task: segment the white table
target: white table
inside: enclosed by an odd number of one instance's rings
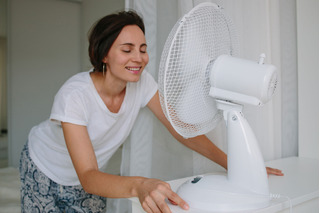
[[[319,213],[319,163],[318,159],[314,159],[294,157],[286,158],[267,162],[266,165],[271,167],[280,169],[284,172],[285,176],[275,176],[271,175],[269,178],[269,185],[270,193],[275,194],[280,194],[289,197],[291,201],[294,213],[302,212],[303,213]],[[253,211],[253,212],[260,213],[289,212],[290,201],[286,198],[282,197],[281,198],[272,200],[270,205],[266,208]],[[173,213],[210,213],[208,212],[196,210],[191,208],[189,211],[185,211],[176,206],[167,203]],[[144,212],[137,198],[131,198],[132,204],[132,213],[144,213]],[[193,177],[189,177],[175,180],[168,181],[174,191],[183,183]]]

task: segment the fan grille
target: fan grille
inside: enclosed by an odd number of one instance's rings
[[[209,96],[210,84],[209,80],[210,72],[210,68],[218,56],[222,54],[234,55],[236,50],[237,43],[234,28],[231,21],[216,4],[205,3],[197,6],[181,19],[177,22],[171,31],[164,47],[160,63],[159,76],[158,75],[160,100],[162,108],[166,116],[178,133],[184,137],[188,138],[207,133],[215,127],[220,120],[221,114],[216,107],[215,100]]]

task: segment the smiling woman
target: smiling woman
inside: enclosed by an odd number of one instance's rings
[[[125,68],[134,74],[139,74],[143,69],[143,65],[145,66],[148,62],[149,58],[147,52],[147,44],[145,43],[138,44],[128,43],[122,43],[124,44],[114,45],[119,47],[122,52],[127,53],[127,56],[124,55],[124,57],[128,57],[131,55],[132,58],[133,56],[136,63],[134,66],[134,64],[126,66]],[[133,26],[128,26],[124,27],[123,31],[128,31],[132,30],[127,28],[137,28],[135,29],[131,29],[138,32],[134,35],[139,35],[141,32],[136,26],[132,25]],[[117,40],[121,40],[119,37]]]
[[[115,83],[120,84],[120,82],[134,82],[138,81],[142,72],[149,61],[149,57],[146,50],[146,41],[142,30],[138,26],[134,25],[129,25],[124,27],[112,46],[109,51],[107,56],[102,60],[106,65],[107,74],[107,78],[111,82]],[[134,75],[127,75],[128,72]]]
[[[102,61],[108,53],[113,43],[117,38],[122,30],[125,26],[134,25],[140,28],[143,34],[145,33],[145,29],[143,21],[136,13],[130,11],[128,12],[120,12],[119,15],[113,14],[103,18],[96,23],[92,29],[89,36],[89,54],[91,63],[96,71],[103,72],[103,65]]]
[[[118,16],[108,16],[100,20],[91,31],[89,38],[90,43],[89,50],[90,59],[94,67],[93,72],[90,73],[92,80],[99,95],[109,110],[114,113],[117,113],[120,109],[126,93],[126,87],[128,82],[135,82],[139,81],[143,70],[148,63],[149,59],[146,49],[146,40],[144,34],[144,27],[142,19],[134,13],[135,12],[120,12]],[[114,20],[112,23],[109,19]],[[108,22],[108,27],[105,26]]]
[[[23,212],[32,209],[37,209],[41,212],[79,210],[86,212],[104,212],[106,208],[106,197],[114,198],[139,197],[142,203],[148,203],[146,209],[157,209],[158,203],[163,210],[169,212],[163,199],[168,198],[185,207],[185,202],[174,193],[166,183],[159,180],[140,177],[122,177],[106,173],[101,170],[107,163],[113,154],[129,135],[140,109],[148,105],[162,120],[163,116],[157,96],[157,84],[149,73],[143,71],[149,60],[147,52],[143,21],[134,11],[128,11],[106,16],[98,21],[93,27],[89,37],[89,54],[93,69],[89,71],[78,73],[65,82],[56,95],[49,119],[32,128],[21,156],[20,172],[21,178],[21,199]],[[30,193],[29,187],[40,189]]]

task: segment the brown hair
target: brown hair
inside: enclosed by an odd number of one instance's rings
[[[136,12],[131,10],[132,11],[123,11],[113,14],[108,15],[102,18],[95,23],[89,32],[89,46],[88,50],[91,63],[93,66],[95,71],[99,71],[102,72],[103,62],[102,63],[103,58],[107,55],[112,45],[120,33],[123,28],[128,25],[136,25],[145,33],[144,23],[142,19]]]

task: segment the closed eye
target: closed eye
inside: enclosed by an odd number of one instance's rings
[[[147,51],[147,45],[146,44],[142,44],[140,47],[140,52],[142,53],[146,53]]]
[[[119,46],[128,47],[130,48],[130,49],[126,49],[128,48],[121,50],[126,53],[130,53],[131,51],[131,48],[133,48],[136,46],[132,43],[124,43]],[[140,52],[142,53],[146,53],[147,51],[147,44],[144,43],[140,45]]]

